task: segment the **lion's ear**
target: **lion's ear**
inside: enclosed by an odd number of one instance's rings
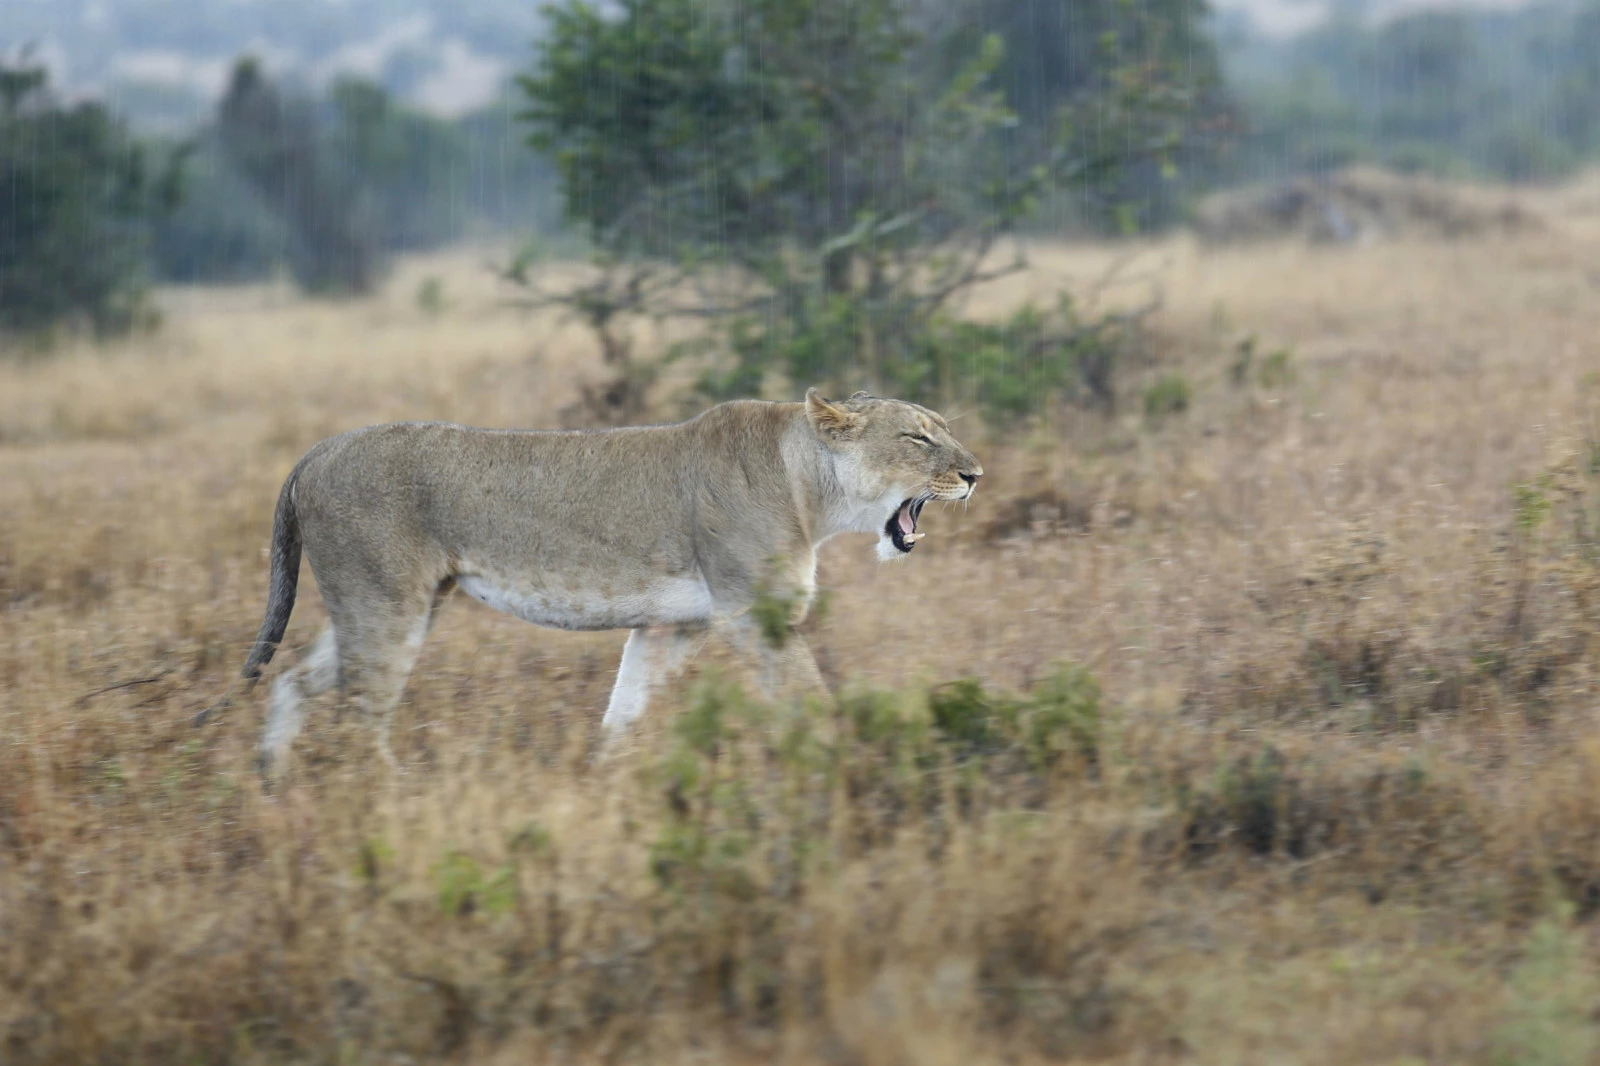
[[[858,432],[863,421],[861,416],[825,398],[813,387],[806,392],[805,403],[807,419],[815,431],[820,435],[838,438],[849,438]]]
[[[871,394],[863,390],[855,392],[850,398],[850,400],[869,399],[875,398]]]

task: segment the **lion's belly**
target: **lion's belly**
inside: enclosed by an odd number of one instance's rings
[[[570,630],[602,630],[709,621],[712,610],[712,597],[704,581],[697,577],[655,577],[625,589],[605,581],[593,587],[536,588],[488,574],[458,576],[457,584],[467,594],[490,607],[539,625]]]

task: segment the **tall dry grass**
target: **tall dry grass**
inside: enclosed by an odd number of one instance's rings
[[[767,719],[713,683],[719,657],[652,712],[631,755],[597,768],[588,759],[622,636],[547,633],[457,601],[432,635],[395,727],[404,777],[382,772],[365,725],[318,705],[285,791],[264,795],[249,769],[260,698],[199,731],[188,720],[227,685],[260,618],[269,514],[279,482],[303,449],[328,432],[385,419],[443,418],[488,425],[557,425],[595,361],[581,332],[504,309],[469,257],[416,264],[377,300],[320,306],[271,290],[170,296],[167,326],[149,338],[0,365],[0,1058],[9,1063],[697,1061],[1580,1062],[1593,1055],[1600,980],[1600,731],[1595,726],[1600,318],[1593,267],[1600,240],[1577,224],[1532,238],[1318,250],[1286,245],[1203,253],[1179,238],[1141,247],[1131,268],[1166,293],[1148,353],[1126,369],[1121,414],[1062,413],[1017,439],[964,430],[990,474],[971,508],[929,513],[917,558],[883,567],[847,538],[824,553],[828,609],[812,635],[826,672],[855,697],[805,718]],[[1096,279],[1126,248],[1041,249],[1036,269],[976,301],[974,315]],[[1189,411],[1147,419],[1136,400],[1145,383],[1176,372],[1192,386]],[[290,631],[291,646],[314,633],[320,606],[308,579]],[[423,271],[444,278],[445,310],[428,314],[410,298]],[[1052,678],[1063,660],[1082,666],[1066,696]],[[934,687],[960,675],[982,679],[984,691]]]

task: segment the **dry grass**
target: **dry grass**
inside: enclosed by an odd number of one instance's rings
[[[991,475],[972,508],[928,515],[930,538],[908,565],[877,567],[863,543],[838,542],[824,554],[831,607],[813,635],[826,671],[851,690],[905,688],[911,696],[763,729],[687,687],[645,723],[640,751],[600,770],[586,763],[622,636],[549,634],[458,601],[433,635],[396,726],[406,777],[381,773],[362,723],[313,715],[289,790],[264,796],[248,770],[260,700],[197,732],[187,720],[226,686],[260,617],[269,513],[281,477],[309,443],[344,426],[415,416],[496,425],[555,425],[594,359],[582,334],[500,309],[468,257],[419,264],[378,301],[325,307],[270,291],[173,296],[164,331],[124,345],[0,365],[0,1060],[9,1063],[526,1061],[952,1063],[1080,1058],[1134,1062],[1582,1062],[1593,1052],[1600,955],[1589,917],[1600,905],[1599,563],[1595,555],[1600,241],[1576,224],[1531,238],[1322,250],[1283,246],[1203,253],[1182,239],[1142,247],[1137,262],[1167,293],[1148,363],[1128,369],[1126,414],[1063,413],[1017,441],[973,439]],[[1041,761],[1011,740],[982,756],[931,729],[922,686],[966,674],[1011,692],[1038,688],[1061,659],[1084,664],[1104,688],[1092,743]],[[1126,249],[1044,249],[1035,272],[983,297],[974,314],[1095,278]],[[1188,412],[1151,422],[1135,402],[1143,381],[1174,372],[1193,386]],[[447,308],[427,315],[412,300],[421,270],[443,277]],[[306,587],[289,639],[309,637],[320,605]]]

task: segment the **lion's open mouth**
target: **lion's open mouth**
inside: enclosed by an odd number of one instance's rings
[[[897,550],[908,554],[915,546],[915,542],[927,534],[917,532],[917,521],[928,498],[926,495],[919,495],[904,501],[886,523],[885,530]]]

